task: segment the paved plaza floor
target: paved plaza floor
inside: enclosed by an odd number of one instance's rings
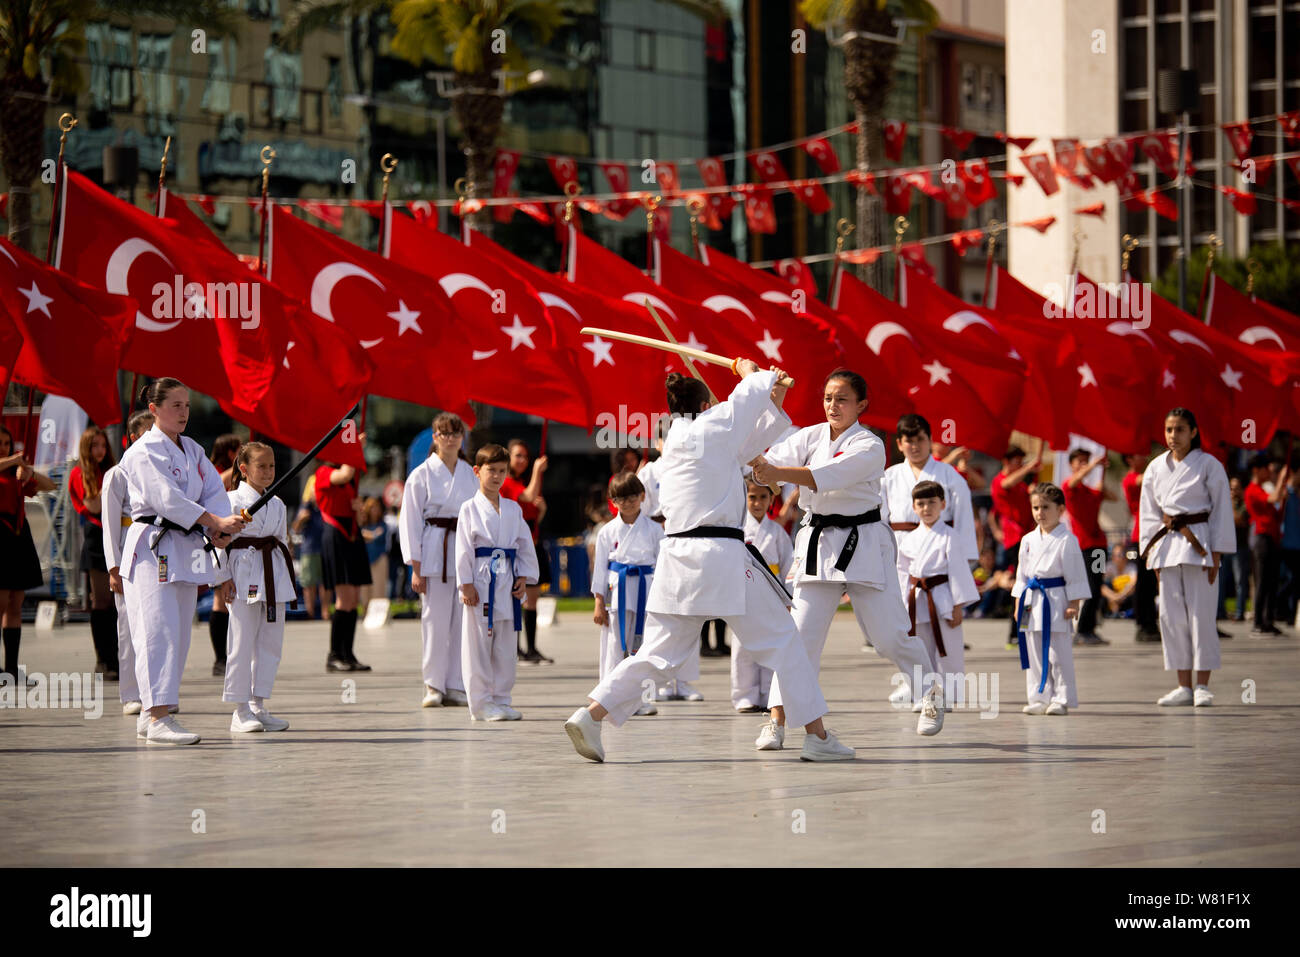
[[[862,647],[856,623],[842,610],[833,625],[821,672],[832,728],[858,752],[853,763],[808,765],[797,758],[803,732],[792,730],[783,753],[752,750],[763,716],[733,713],[726,659],[703,659],[702,703],[673,702],[604,735],[608,762],[594,765],[576,756],[561,725],[595,683],[597,635],[589,614],[567,613],[538,640],[556,664],[520,667],[514,700],[523,722],[471,724],[466,708],[421,709],[419,625],[402,620],[375,634],[359,630],[356,651],[375,671],[345,676],[324,672],[328,625],[291,622],[271,710],[293,722],[288,733],[232,735],[204,625],[196,627],[181,698],[183,726],[204,736],[195,748],[140,743],[108,684],[102,717],[87,720],[80,709],[0,710],[0,837],[8,866],[724,865],[747,866],[1167,866],[1300,864],[1296,787],[1300,772],[1300,641],[1250,638],[1245,625],[1229,623],[1213,708],[1159,709],[1153,702],[1177,683],[1162,668],[1159,645],[1134,644],[1130,622],[1105,623],[1111,646],[1076,648],[1080,706],[1066,717],[1024,716],[1025,685],[1015,652],[1004,650],[1006,621],[967,623],[967,670],[985,676],[985,717],[976,709],[952,711],[937,738],[917,736],[914,716],[887,703],[893,666]],[[24,627],[24,662],[31,673],[84,671],[94,667],[88,626],[68,626],[40,636]]]

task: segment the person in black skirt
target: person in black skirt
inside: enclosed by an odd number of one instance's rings
[[[22,620],[22,608],[25,590],[41,587],[44,581],[40,563],[30,529],[25,520],[25,499],[41,491],[53,491],[56,485],[46,476],[35,471],[24,455],[14,453],[12,433],[0,425],[0,608],[3,612],[3,630],[4,670],[16,683]]]
[[[315,496],[324,525],[322,540],[322,577],[324,586],[335,592],[335,608],[330,620],[330,650],[326,664],[327,671],[370,671],[370,666],[360,663],[353,652],[358,613],[359,588],[373,583],[365,542],[360,531],[359,512],[362,502],[358,495],[356,470],[353,466],[328,463],[317,469],[315,476]]]
[[[96,672],[103,674],[108,681],[117,681],[119,666],[117,644],[117,612],[110,587],[104,549],[101,497],[104,474],[114,463],[107,436],[99,427],[92,425],[84,431],[79,444],[78,463],[69,471],[68,486],[71,503],[80,518],[82,541],[80,569],[88,574],[90,586],[90,620],[92,640],[96,656]]]
[[[213,602],[208,621],[209,635],[214,654],[213,676],[225,677],[226,662],[230,616],[228,607],[220,588],[212,590]],[[219,472],[223,485],[228,493],[236,486],[236,471],[234,463],[242,443],[241,437],[232,433],[220,435],[215,441],[209,460]]]

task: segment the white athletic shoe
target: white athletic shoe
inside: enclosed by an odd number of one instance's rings
[[[442,693],[436,690],[427,690],[423,698],[421,706],[423,708],[441,707],[444,703],[444,697]]]
[[[1194,707],[1204,707],[1212,705],[1214,697],[1206,685],[1198,685],[1194,691]]]
[[[679,680],[677,683],[677,694],[684,700],[691,702],[699,702],[704,700],[704,696],[688,682]]]
[[[145,734],[148,741],[154,743],[178,745],[191,745],[196,744],[201,740],[199,735],[186,731],[169,715],[157,721],[150,720]]]
[[[912,713],[921,713],[923,709],[924,698],[913,703],[912,708]]]
[[[487,702],[478,712],[471,710],[470,715],[472,721],[483,721],[494,720],[493,715],[497,713],[496,705]],[[498,716],[495,720],[501,720]]]
[[[1046,704],[1041,701],[1036,701],[1028,704],[1022,708],[1022,713],[1029,715],[1042,715],[1046,712],[1047,708]]]
[[[122,705],[122,713],[125,715],[136,715],[141,714],[142,706],[140,701],[128,701]]]
[[[944,720],[944,703],[942,689],[936,685],[927,693],[922,700],[921,716],[917,725],[917,733],[922,735],[931,736],[937,734],[942,729]]]
[[[503,717],[502,720],[515,721],[522,719],[522,713],[508,705],[496,705]]]
[[[905,681],[892,691],[888,697],[890,703],[896,705],[902,705],[911,700],[912,694],[910,687]]]
[[[484,720],[494,722],[510,720],[508,713],[503,707],[494,703],[492,703],[484,707]]]
[[[635,716],[649,716],[658,714],[658,710],[655,704],[651,703],[643,703],[634,713]]]
[[[1184,686],[1179,687],[1157,700],[1157,705],[1166,707],[1175,706],[1182,706],[1193,705],[1194,701],[1194,694],[1192,689]]]
[[[147,713],[143,713],[137,718],[136,727],[137,737],[141,739],[147,739],[147,734],[148,725],[151,720],[151,716]]]
[[[242,733],[263,732],[265,728],[261,721],[245,707],[235,709],[233,713],[230,728],[231,733]]]
[[[755,742],[755,750],[766,751],[782,750],[785,732],[784,726],[777,724],[775,720],[770,720],[762,726],[759,735]]]
[[[605,755],[600,739],[600,722],[595,721],[587,708],[583,707],[574,712],[564,725],[565,730],[578,754],[587,759],[596,762],[603,762]]]
[[[815,734],[807,733],[805,737],[800,757],[802,761],[818,762],[825,761],[838,761],[853,760],[855,756],[855,750],[839,741],[833,732],[827,730],[825,739],[818,738]]]
[[[468,699],[465,691],[461,689],[448,689],[443,695],[442,706],[468,706]]]
[[[1058,701],[1052,701],[1046,708],[1043,713],[1047,715],[1058,716],[1063,716],[1068,714],[1068,709],[1066,705]]]
[[[271,732],[285,731],[290,727],[290,723],[286,720],[275,716],[263,708],[252,708],[252,714],[263,726],[266,731]]]

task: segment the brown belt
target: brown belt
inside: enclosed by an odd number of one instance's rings
[[[890,522],[890,528],[894,531],[910,532],[921,526],[919,522]],[[951,520],[945,520],[944,523],[950,527],[954,527],[954,522]]]
[[[911,637],[916,634],[916,592],[919,588],[925,592],[935,643],[940,656],[947,656],[932,590],[939,585],[948,582],[949,575],[936,575],[925,578],[910,577],[908,596],[908,611],[911,626],[908,633]]]
[[[284,559],[294,587],[294,598],[288,603],[291,608],[297,608],[296,594],[298,586],[290,551],[285,543],[275,536],[247,536],[234,539],[227,547],[227,551],[233,548],[248,548],[257,550],[261,553],[263,565],[264,593],[267,622],[274,622],[276,614],[275,606],[277,601],[274,584],[273,556],[278,548]]]
[[[1157,531],[1142,553],[1141,557],[1144,564],[1149,553],[1158,541],[1171,531],[1179,532],[1189,542],[1199,555],[1203,557],[1207,554],[1207,550],[1197,539],[1188,526],[1201,523],[1208,523],[1210,516],[1209,512],[1172,515],[1162,513],[1163,527]]]
[[[458,525],[458,517],[434,518],[425,518],[425,525],[446,529],[442,545],[442,583],[447,583],[447,551],[448,541],[456,530]]]

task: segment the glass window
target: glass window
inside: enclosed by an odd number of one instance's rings
[[[1180,15],[1182,12],[1182,0],[1157,0],[1156,7],[1156,11],[1157,15]]]
[[[1276,79],[1276,19],[1271,15],[1255,16],[1250,17],[1249,35],[1248,80],[1253,81]]]
[[[1121,104],[1121,131],[1129,132],[1142,131],[1151,128],[1148,119],[1148,110],[1149,100],[1146,96],[1138,98],[1124,99]]]
[[[1181,23],[1161,23],[1156,26],[1155,35],[1156,70],[1177,69],[1181,67]]]
[[[658,156],[657,138],[655,131],[636,130],[636,155],[640,157],[649,158],[653,158]]]
[[[635,64],[638,69],[653,70],[656,66],[656,58],[655,35],[649,31],[643,30],[636,30],[636,59]]]
[[[1122,0],[1121,7],[1121,17],[1126,18],[1145,16],[1148,14],[1148,0]]]
[[[1248,95],[1248,101],[1249,105],[1248,112],[1250,116],[1258,116],[1278,112],[1276,89],[1251,89]]]
[[[1123,52],[1124,76],[1121,84],[1123,88],[1131,90],[1142,89],[1147,86],[1147,71],[1148,67],[1147,48],[1147,27],[1130,27],[1123,30]]]
[[[1283,76],[1291,80],[1295,80],[1300,77],[1300,6],[1292,6],[1284,12],[1283,17],[1284,26],[1283,31],[1283,36],[1292,38],[1291,42],[1284,42],[1283,51]]]
[[[1213,83],[1215,79],[1216,47],[1216,23],[1212,21],[1196,21],[1191,24],[1191,66],[1197,71],[1199,82],[1203,84]]]

